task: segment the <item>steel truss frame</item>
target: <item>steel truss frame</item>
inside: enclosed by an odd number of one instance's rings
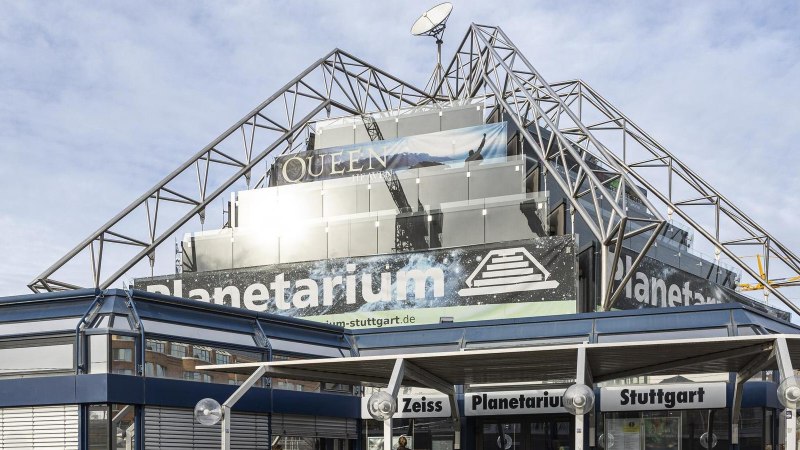
[[[425,103],[430,99],[427,93],[339,49],[335,49],[309,67],[110,220],[28,284],[34,292],[54,291],[78,288],[82,282],[72,280],[75,275],[64,269],[69,264],[81,264],[80,259],[88,254],[89,268],[94,287],[106,289],[146,258],[154,265],[156,248],[179,231],[181,227],[196,216],[204,223],[206,207],[243,179],[250,188],[252,174],[257,165],[282,153],[291,152],[304,146],[303,135],[309,122],[331,117],[333,111],[343,115],[357,115],[375,111],[389,111]],[[112,252],[122,252],[122,264],[115,253],[113,264],[103,264]],[[259,185],[265,181],[266,174],[254,184]]]
[[[472,23],[442,77],[425,92],[337,48],[317,61],[34,279],[28,286],[36,292],[77,288],[81,284],[61,278],[64,267],[88,252],[94,287],[107,288],[146,257],[153,268],[156,248],[197,215],[203,224],[206,207],[243,178],[249,188],[255,165],[302,147],[304,128],[311,121],[331,116],[332,109],[350,116],[485,95],[489,109],[501,110],[519,129],[524,142],[534,150],[542,168],[568,197],[573,215],[577,213],[601,245],[601,303],[604,310],[611,309],[647,252],[653,248],[668,222],[661,213],[671,219],[674,213],[747,274],[760,281],[760,275],[735,253],[742,246],[759,246],[765,257],[768,280],[770,256],[776,259],[791,276],[800,275],[800,258],[581,80],[548,84],[500,28]],[[645,242],[642,250],[615,289],[614,282],[624,241],[639,235]],[[109,275],[103,275],[104,256],[111,246],[130,250],[123,262]],[[800,308],[767,282],[764,287],[798,315]],[[161,211],[169,206],[182,214],[176,219],[158,220]],[[698,219],[698,209],[708,210],[713,224]],[[266,181],[266,174],[255,183],[256,187]],[[655,170],[666,178],[661,184]]]
[[[473,24],[462,41],[440,84],[435,91],[436,97],[446,99],[475,97],[483,92],[491,106],[504,112],[519,129],[524,142],[532,147],[542,167],[555,181],[568,198],[573,211],[581,217],[601,245],[601,301],[604,309],[610,309],[632,276],[634,271],[665,226],[666,221],[633,181],[628,173],[584,125],[579,118],[519,51],[500,28]],[[613,281],[621,256],[623,241],[642,234],[647,239],[643,250],[615,289]],[[634,199],[645,207],[641,211],[630,210],[627,206],[628,199]],[[604,216],[603,211],[610,211],[609,216]]]
[[[800,275],[800,258],[660,144],[583,81],[579,80],[548,84],[499,27],[472,24],[450,64],[442,81],[431,93],[438,99],[469,98],[483,92],[519,127],[525,142],[533,148],[544,168],[568,196],[572,208],[585,222],[601,245],[601,293],[603,310],[610,310],[642,258],[656,243],[656,238],[666,224],[662,211],[670,220],[675,213],[712,246],[718,258],[722,253],[754,280],[762,280],[757,271],[736,254],[742,246],[757,247],[769,261],[770,256],[783,263],[781,269],[791,277]],[[613,282],[619,261],[622,241],[637,234],[648,236],[643,250],[617,288],[613,290]],[[765,282],[765,289],[799,315],[800,308],[774,287]],[[644,214],[629,207],[631,200],[645,206]],[[600,205],[607,205],[612,212],[606,219],[600,212]],[[642,193],[639,186],[654,196],[658,206]],[[766,279],[770,279],[769,264],[765,264]],[[800,286],[800,280],[789,285]],[[699,219],[705,213],[708,220]]]

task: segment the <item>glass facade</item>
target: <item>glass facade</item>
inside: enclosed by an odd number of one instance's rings
[[[87,425],[89,450],[128,450],[136,448],[135,405],[110,404],[88,405],[88,418]]]
[[[239,192],[235,227],[192,234],[184,239],[184,271],[206,271],[353,256],[365,256],[398,251],[397,237],[401,229],[414,238],[413,249],[429,249],[527,239],[547,235],[547,196],[543,193],[527,193],[524,183],[524,163],[519,156],[470,162],[461,167],[435,166],[396,171],[394,175],[399,191],[389,188],[390,181],[379,174],[289,185]]]

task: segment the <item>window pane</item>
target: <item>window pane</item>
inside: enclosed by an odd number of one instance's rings
[[[89,342],[89,373],[107,373],[109,369],[108,366],[108,345],[109,335],[93,335],[88,336]]]
[[[136,448],[135,443],[135,405],[122,405],[116,404],[111,406],[111,424],[112,434],[115,444],[111,447],[116,450],[126,450]]]
[[[26,340],[0,343],[0,377],[21,377],[31,375],[40,375],[47,374],[68,373],[74,370],[74,346],[72,338],[61,338],[52,339]]]
[[[179,379],[210,383],[233,384],[241,384],[247,377],[246,375],[229,373],[207,372],[197,369],[195,367],[212,364],[229,364],[255,362],[262,361],[261,353],[213,347],[181,342],[170,342],[163,340],[147,339],[146,344],[146,355],[145,374],[150,377]]]
[[[134,354],[135,354],[136,343],[133,337],[125,336],[111,335],[111,353],[112,357],[111,368],[111,373],[127,375],[135,375],[136,371]]]
[[[89,450],[107,450],[109,447],[109,416],[108,405],[90,405],[88,409],[88,446]]]

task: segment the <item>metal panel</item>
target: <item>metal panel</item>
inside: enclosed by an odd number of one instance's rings
[[[23,449],[78,449],[79,417],[79,410],[77,405],[60,405],[56,406],[50,406],[15,408],[0,409],[0,450]]]
[[[194,420],[193,411],[189,409],[146,407],[145,412],[145,422],[144,441],[146,449],[202,449],[215,450],[219,448],[221,439],[220,426],[202,426]],[[268,448],[268,416],[264,414],[258,414],[233,412],[231,429],[232,441],[232,449],[241,449]]]
[[[273,414],[273,435],[331,438],[354,439],[358,438],[357,429],[357,419],[345,418],[314,416],[307,416],[283,414]]]

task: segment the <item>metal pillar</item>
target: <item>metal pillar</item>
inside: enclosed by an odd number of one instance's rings
[[[242,396],[259,381],[266,371],[266,366],[263,365],[258,367],[254,373],[221,405],[223,414],[222,420],[221,441],[221,450],[231,450],[231,409]]]
[[[405,360],[401,358],[398,358],[395,363],[391,377],[388,385],[386,391],[392,395],[396,400],[403,379],[405,374]],[[384,450],[392,450],[393,424],[393,419],[390,418],[384,421],[384,440],[383,444]]]
[[[576,370],[576,384],[584,384],[591,387],[593,386],[591,371],[588,364],[586,353],[586,346],[582,346],[578,348]],[[575,450],[584,450],[585,435],[586,433],[584,428],[586,421],[585,414],[581,415],[575,415],[574,440],[575,445],[574,446]],[[593,413],[590,413],[590,419],[593,418]],[[595,427],[591,426],[588,428],[592,429]]]
[[[794,370],[791,362],[791,358],[785,338],[780,337],[775,340],[776,357],[779,371],[781,377],[780,381],[782,382],[787,379],[792,379],[794,375]],[[783,436],[785,440],[783,450],[797,450],[796,427],[796,410],[784,409],[784,417],[781,423],[785,426]]]
[[[775,345],[765,349],[764,352],[756,356],[746,365],[740,369],[736,376],[733,388],[733,400],[731,408],[731,444],[734,449],[738,449],[739,443],[739,423],[740,417],[744,383],[755,375],[763,370],[773,362],[776,356]]]

